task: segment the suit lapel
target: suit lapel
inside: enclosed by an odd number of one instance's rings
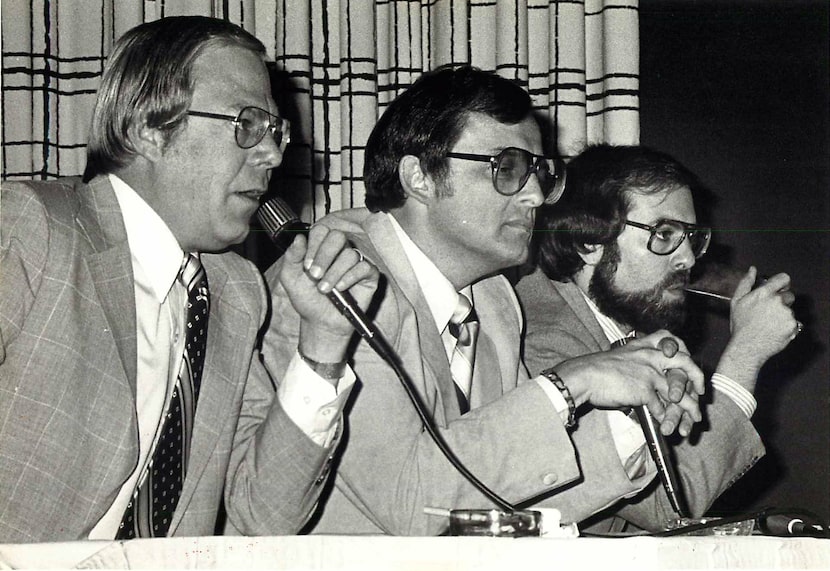
[[[481,324],[476,354],[476,363],[474,372],[473,395],[471,402],[474,408],[495,400],[516,387],[518,379],[518,368],[516,364],[520,362],[518,333],[521,327],[518,309],[511,306],[505,306],[506,292],[511,287],[506,280],[499,276],[492,276],[474,284],[472,289],[473,299]],[[500,383],[494,383],[496,372],[499,372]]]
[[[126,377],[135,398],[137,358],[135,296],[131,257],[122,215],[114,192],[107,177],[97,177],[90,184],[87,192],[79,192],[80,204],[77,220],[95,251],[86,257],[86,263],[95,287],[101,305],[114,339]]]
[[[439,397],[436,409],[443,412],[445,423],[458,418],[460,413],[449,364],[441,337],[431,316],[431,312],[412,268],[409,263],[391,224],[386,218],[386,214],[373,214],[368,216],[364,223],[364,229],[380,259],[372,259],[383,273],[390,275],[414,310],[421,350],[421,359],[425,374],[425,382],[432,384]]]
[[[575,284],[568,282],[566,283],[554,281],[550,281],[557,292],[573,312],[577,319],[582,323],[596,345],[596,350],[608,350],[610,347],[608,340],[588,305],[579,289]]]

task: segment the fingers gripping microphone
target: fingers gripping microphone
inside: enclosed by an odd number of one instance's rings
[[[290,246],[297,234],[307,235],[311,225],[300,220],[297,216],[281,198],[275,197],[260,206],[257,212],[257,217],[260,223],[271,239],[284,253]],[[343,292],[333,289],[326,295],[334,305],[349,321],[358,333],[377,351],[387,352],[381,336],[373,324],[365,315],[348,292]]]

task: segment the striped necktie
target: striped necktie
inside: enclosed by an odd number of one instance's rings
[[[448,325],[448,330],[450,334],[456,341],[450,362],[450,369],[455,386],[461,413],[464,414],[470,410],[469,402],[475,359],[476,344],[479,328],[478,317],[469,299],[464,294],[459,294],[457,306]]]
[[[197,400],[199,392],[206,349],[210,300],[206,274],[198,258],[186,253],[177,279],[187,290],[185,329],[185,346],[180,368],[168,408],[162,422],[162,428],[151,459],[125,512],[116,539],[130,539],[138,537],[162,537],[166,535],[181,493],[188,463]]]

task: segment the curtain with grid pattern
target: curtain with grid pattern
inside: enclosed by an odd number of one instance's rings
[[[425,70],[449,63],[469,63],[518,81],[530,92],[537,110],[548,122],[547,137],[550,151],[569,157],[587,142],[637,143],[639,139],[638,77],[638,0],[71,0],[2,0],[2,179],[51,178],[82,173],[85,162],[85,141],[98,83],[106,57],[117,37],[140,22],[173,15],[196,14],[225,18],[241,25],[263,41],[274,64],[275,99],[292,124],[292,143],[274,183],[274,193],[289,195],[307,220],[315,220],[331,210],[363,205],[363,147],[373,125],[390,101]]]

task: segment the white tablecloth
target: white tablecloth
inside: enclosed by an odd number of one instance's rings
[[[588,571],[595,569],[635,569],[639,571],[668,569],[830,569],[830,540],[807,538],[746,537],[598,538],[556,538],[423,537],[414,538],[355,536],[287,536],[257,538],[235,537],[207,537],[135,540],[124,542],[97,541],[19,545],[0,545],[0,568],[44,568],[219,569],[344,570],[367,571],[382,570],[425,571],[550,569]]]

